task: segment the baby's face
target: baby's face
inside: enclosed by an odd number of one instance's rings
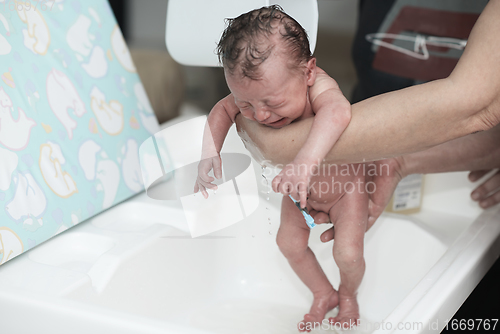
[[[228,86],[234,97],[237,106],[244,117],[274,128],[280,128],[289,124],[298,119],[303,115],[307,108],[310,108],[308,96],[308,90],[309,84],[306,74],[302,74],[302,71],[289,69],[286,65],[285,61],[282,56],[273,54],[261,65],[259,71],[262,73],[261,80],[254,80],[246,77],[242,78],[238,75],[233,75],[226,73],[226,79]]]

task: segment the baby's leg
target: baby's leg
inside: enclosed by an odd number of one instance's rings
[[[299,210],[288,196],[284,196],[282,201],[281,216],[281,222],[277,237],[277,243],[281,251],[289,262],[292,268],[306,286],[310,289],[314,296],[314,300],[309,312],[298,325],[299,330],[303,331],[317,322],[319,326],[326,313],[338,305],[338,293],[332,286],[324,273],[313,252],[308,246],[308,241],[310,230]]]
[[[341,281],[339,287],[339,312],[337,317],[328,319],[333,323],[338,323],[347,328],[357,324],[359,317],[359,309],[357,301],[357,290],[361,282],[365,269],[365,264],[363,255],[364,237],[366,230],[367,219],[368,197],[366,192],[355,192],[345,195],[337,205],[341,206],[330,211],[330,218],[335,225],[335,236],[333,248],[333,256],[339,268]]]

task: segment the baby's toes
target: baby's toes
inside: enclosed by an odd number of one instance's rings
[[[347,329],[352,328],[358,325],[359,325],[359,318],[355,316],[353,317],[342,317],[336,316],[338,317],[330,317],[329,320],[330,324],[340,327],[342,329]]]
[[[299,331],[303,332],[305,331],[309,332],[313,329],[318,327],[321,325],[317,318],[314,315],[310,314],[306,314],[303,321],[301,321],[298,325]]]
[[[303,321],[302,321],[298,323],[298,328],[299,332],[310,332],[311,330],[307,322]]]
[[[317,316],[316,316],[312,314],[307,314],[304,316],[304,320],[305,322],[314,324],[315,323],[319,324],[320,321]]]

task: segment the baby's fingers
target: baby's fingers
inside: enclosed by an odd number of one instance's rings
[[[203,159],[198,166],[198,176],[199,180],[200,178],[205,182],[210,182],[214,181],[214,178],[208,175],[208,174],[212,168],[213,164],[212,159]]]
[[[281,181],[281,177],[282,176],[278,175],[273,179],[272,184],[272,188],[275,193],[279,192],[279,188]]]
[[[214,178],[208,175],[208,172],[203,172],[198,174],[198,179],[201,180],[206,183],[209,183],[215,180]]]
[[[212,159],[213,163],[214,174],[217,179],[221,179],[222,177],[222,172],[221,161],[220,157],[215,157]]]
[[[205,199],[209,198],[208,197],[208,193],[203,185],[200,184],[198,185],[197,186]]]
[[[199,182],[199,178],[198,177],[196,183],[195,181],[194,191],[195,195],[199,191],[201,192],[205,199],[208,198],[208,194],[204,186]]]
[[[278,191],[284,195],[292,195],[293,198],[297,200],[299,199],[299,196],[297,196],[297,193],[294,188],[292,183],[288,181],[284,181],[286,182],[281,182],[278,188]]]
[[[217,190],[218,188],[218,186],[212,183],[204,181],[203,179],[199,178],[198,177],[198,181],[199,185],[201,185],[205,188],[207,188],[213,190]]]

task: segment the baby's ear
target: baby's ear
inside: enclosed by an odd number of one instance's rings
[[[317,58],[313,57],[307,62],[306,66],[306,70],[305,71],[307,84],[308,86],[312,86],[314,83],[316,79],[317,68],[316,65],[316,59]]]

